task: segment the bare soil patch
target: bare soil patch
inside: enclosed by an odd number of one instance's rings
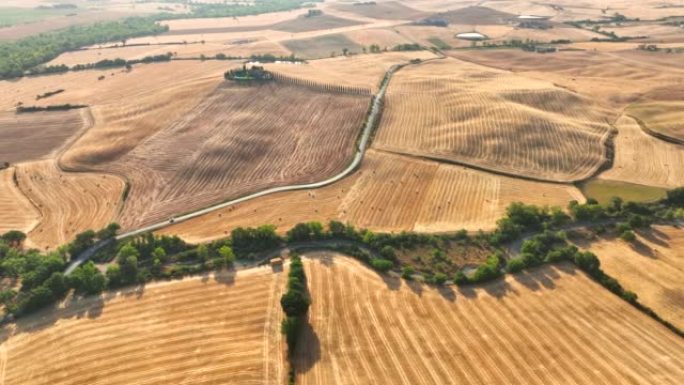
[[[428,13],[412,8],[402,3],[394,1],[385,1],[385,2],[366,4],[358,4],[362,2],[351,4],[343,4],[339,3],[332,6],[339,11],[352,13],[371,18],[378,19],[403,20],[414,20],[428,15]]]
[[[269,27],[269,29],[294,33],[331,29],[347,27],[362,24],[361,22],[325,14],[318,16],[311,16],[303,15],[293,20],[280,22]]]

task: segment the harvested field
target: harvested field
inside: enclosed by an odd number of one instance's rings
[[[18,230],[27,233],[37,224],[41,217],[39,212],[23,194],[14,181],[14,175],[17,170],[13,167],[0,170],[0,235],[11,230]]]
[[[298,384],[370,384],[381,378],[392,384],[651,384],[678,384],[684,373],[684,345],[681,338],[602,287],[569,264],[543,267],[475,288],[460,289],[444,288],[440,290],[376,274],[355,260],[330,253],[318,253],[304,262],[313,301],[309,316],[310,327],[306,328],[295,352],[295,365]]]
[[[25,384],[39,385],[58,384],[65,385],[100,384],[117,385],[144,384],[152,385],[189,383],[218,385],[245,384],[283,384],[285,377],[280,329],[281,313],[278,302],[284,281],[281,273],[274,273],[268,268],[258,268],[232,273],[221,273],[216,276],[199,276],[178,281],[154,283],[137,288],[76,301],[67,300],[66,308],[45,311],[34,316],[22,318],[13,329],[4,331],[0,357],[3,370],[0,382],[6,385]]]
[[[342,34],[332,34],[312,38],[296,40],[288,40],[281,43],[298,57],[312,59],[342,55],[345,48],[351,53],[361,53],[363,47]]]
[[[52,157],[70,141],[73,137],[91,124],[89,112],[85,109],[64,111],[27,113],[17,114],[9,112],[0,114],[0,164],[7,162],[13,164],[19,162],[42,159]]]
[[[311,81],[318,83],[369,89],[376,92],[383,77],[392,65],[406,63],[415,58],[419,58],[423,60],[434,58],[434,54],[427,51],[417,51],[415,52],[391,52],[376,54],[345,56],[311,61],[305,64],[278,63],[265,65],[266,69],[291,77]]]
[[[395,30],[387,29],[368,29],[366,30],[358,30],[347,33],[346,36],[362,46],[369,47],[374,44],[379,46],[382,49],[391,49],[397,45],[411,43],[411,41],[405,37],[399,34]]]
[[[53,249],[72,240],[76,234],[90,229],[97,230],[102,228],[113,221],[117,213],[125,182],[115,176],[90,173],[67,173],[60,171],[52,160],[42,161],[22,164],[17,167],[17,181],[22,192],[40,212],[42,218],[39,224],[28,233],[28,241],[32,246],[42,249]]]
[[[162,24],[169,26],[170,31],[187,30],[185,31],[196,30],[200,30],[208,28],[216,29],[219,28],[241,28],[246,30],[250,29],[255,30],[261,28],[267,28],[271,25],[282,22],[295,19],[303,12],[300,9],[290,11],[267,13],[263,14],[237,17],[211,18],[193,18],[163,21]]]
[[[19,24],[8,27],[0,28],[0,41],[15,40],[38,34],[78,25],[91,24],[98,22],[105,22],[124,18],[133,14],[129,12],[112,12],[84,11],[72,16],[60,16],[52,17],[39,21],[23,24]]]
[[[661,101],[662,102],[640,103],[629,106],[627,110],[627,114],[641,122],[647,130],[654,132],[676,140],[684,144],[684,102],[678,101],[667,102]]]
[[[423,232],[437,232],[456,231],[464,228],[468,230],[491,229],[510,203],[517,201],[540,205],[553,205],[565,207],[570,200],[584,201],[583,195],[575,187],[526,181],[473,170],[462,167],[369,150],[359,171],[335,184],[315,190],[280,193],[253,200],[165,228],[160,233],[178,235],[190,242],[202,242],[224,237],[234,228],[240,226],[257,226],[268,223],[276,225],[281,234],[300,222],[338,220],[376,231],[396,231],[411,230]]]
[[[669,143],[651,136],[643,132],[635,120],[623,115],[616,124],[618,135],[614,140],[615,144],[615,154],[613,167],[600,175],[601,179],[627,182],[644,185],[668,188],[684,186],[684,146]]]
[[[170,216],[189,211],[270,187],[299,183],[311,183],[334,175],[347,166],[354,149],[354,144],[368,108],[369,97],[321,92],[305,87],[274,83],[263,85],[245,86],[226,82],[189,113],[165,129],[159,132],[116,161],[102,166],[105,170],[125,176],[131,182],[131,189],[120,219],[123,227],[129,228],[166,219]]]
[[[503,12],[490,8],[478,6],[471,6],[451,11],[441,12],[430,16],[430,18],[443,19],[447,20],[450,24],[473,25],[507,25],[511,20],[516,18],[516,15]]]
[[[340,3],[332,5],[334,9],[341,11],[355,14],[370,18],[379,19],[404,20],[415,20],[427,16],[427,13],[410,7],[399,2],[393,1],[386,1],[386,2],[367,4],[344,4]]]
[[[580,187],[583,193],[588,198],[596,199],[600,204],[608,204],[613,197],[619,197],[626,202],[630,201],[635,202],[654,202],[666,197],[667,189],[624,182],[601,179],[596,178],[584,183]]]
[[[684,280],[684,229],[666,226],[655,226],[651,229],[638,232],[638,240],[634,245],[618,239],[602,239],[585,246],[599,257],[603,270],[618,280],[626,289],[634,292],[638,295],[640,302],[650,307],[660,316],[680,328],[684,328],[684,289],[681,284]]]
[[[581,96],[543,81],[539,81],[458,61],[447,59],[407,68],[397,73],[388,89],[385,110],[373,146],[382,150],[444,160],[512,175],[557,182],[569,182],[590,177],[605,163],[606,145],[611,128],[608,123],[612,118],[612,113]]]
[[[293,20],[284,21],[270,26],[269,29],[294,33],[340,28],[363,24],[360,22],[324,14],[319,16],[311,16],[303,15]]]
[[[84,170],[94,170],[102,163],[115,160],[134,148],[145,139],[184,116],[195,108],[197,104],[223,81],[223,73],[232,62],[182,62],[135,66],[131,73],[118,72],[113,76],[101,81],[96,80],[97,73],[89,75],[95,78],[81,85],[75,84],[64,87],[67,91],[54,98],[63,96],[69,100],[90,100],[93,106],[91,110],[95,119],[95,125],[82,136],[65,154],[61,160],[63,164],[71,169]],[[90,89],[94,81],[100,88]]]

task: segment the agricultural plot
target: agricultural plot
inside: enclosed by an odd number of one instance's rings
[[[660,102],[640,103],[629,106],[627,110],[627,114],[638,120],[644,126],[643,128],[653,133],[662,135],[666,138],[672,138],[684,145],[684,103],[676,101],[668,102]]]
[[[639,231],[638,239],[633,245],[619,239],[602,239],[585,246],[599,257],[603,270],[608,274],[618,279],[625,288],[636,293],[643,304],[652,308],[658,315],[680,328],[684,328],[684,289],[681,284],[684,280],[684,230],[679,228],[664,226],[655,226],[651,229]]]
[[[299,222],[338,220],[376,231],[402,231],[439,232],[456,231],[464,228],[473,231],[492,228],[510,203],[517,201],[540,205],[552,205],[565,207],[570,200],[584,201],[581,193],[576,187],[520,180],[451,165],[369,150],[359,171],[337,183],[316,190],[286,192],[256,199],[165,228],[160,233],[180,236],[190,242],[203,242],[227,236],[237,226],[253,227],[268,223],[276,225],[279,232],[283,233]]]
[[[615,153],[613,165],[610,169],[602,173],[599,177],[606,180],[619,181],[666,188],[674,188],[684,185],[684,168],[680,165],[684,164],[684,147],[658,139],[643,132],[638,123],[633,119],[623,115],[616,124],[618,134],[615,139]]]
[[[351,4],[338,3],[333,5],[334,9],[344,12],[356,14],[365,17],[376,19],[407,20],[414,20],[428,15],[427,13],[410,7],[397,1],[388,1],[380,3],[370,2],[366,4],[355,3]]]
[[[378,54],[343,56],[312,61],[303,64],[277,63],[264,65],[268,70],[294,78],[325,84],[367,89],[376,92],[384,75],[393,65],[406,63],[415,58],[424,60],[436,57],[428,51],[417,51],[415,52],[389,52]]]
[[[623,384],[678,384],[683,374],[684,345],[681,338],[596,283],[570,265],[547,266],[500,280],[480,288],[457,289],[445,288],[439,290],[389,277],[381,277],[355,260],[330,253],[304,261],[313,300],[309,315],[310,327],[304,332],[295,355],[297,384],[368,384],[380,378],[392,384]]]
[[[14,167],[4,169],[0,170],[0,234],[4,233],[11,230],[18,230],[26,233],[36,225],[40,219],[40,213],[26,197],[22,193],[14,181],[14,177],[16,170]]]
[[[455,10],[438,13],[430,16],[430,18],[434,18],[447,20],[450,24],[473,25],[504,25],[509,24],[511,20],[516,18],[516,15],[496,10],[492,8],[477,6],[471,6]]]
[[[396,32],[394,29],[367,29],[365,30],[357,30],[346,33],[346,36],[355,42],[365,47],[370,47],[371,45],[375,45],[379,46],[381,50],[387,49],[390,50],[394,47],[401,44],[410,44],[412,41]]]
[[[499,71],[495,71],[463,62],[447,59],[401,70],[393,79],[388,90],[385,111],[373,146],[378,149],[453,162],[502,173],[544,181],[569,182],[590,177],[606,162],[606,143],[611,131],[609,124],[611,112],[574,93],[556,87],[552,84]]]
[[[115,176],[90,173],[66,173],[58,169],[53,160],[19,164],[16,171],[18,186],[22,192],[33,204],[41,214],[40,222],[28,233],[28,242],[34,247],[42,249],[53,249],[72,240],[77,233],[92,229],[101,229],[114,220],[119,208],[124,185],[123,181]]]
[[[20,320],[14,328],[3,331],[0,353],[0,383],[7,385],[22,384],[42,385],[55,384],[72,385],[105,383],[111,385],[148,384],[152,385],[194,383],[218,385],[247,384],[281,385],[285,378],[280,329],[281,312],[278,303],[285,277],[265,267],[213,276],[195,277],[180,281],[153,283],[146,286],[77,301],[67,300],[65,307]]]
[[[324,58],[334,56],[342,55],[345,49],[350,53],[362,53],[363,46],[353,41],[343,34],[330,34],[311,38],[294,40],[288,40],[281,43],[298,57],[310,59]]]
[[[362,23],[354,20],[346,19],[330,15],[325,14],[318,16],[311,16],[303,15],[293,20],[284,21],[270,26],[269,29],[294,33],[341,28],[362,24]]]
[[[364,96],[320,92],[306,87],[276,83],[249,86],[227,83],[217,89],[189,113],[165,129],[160,131],[116,161],[103,166],[105,170],[126,176],[132,185],[120,221],[124,227],[129,228],[166,219],[171,215],[196,209],[270,187],[299,183],[309,183],[322,180],[337,173],[346,167],[354,150],[353,146],[368,108],[369,98]]]
[[[86,109],[77,110],[50,112],[43,112],[16,114],[11,112],[5,113],[0,113],[0,158],[0,164],[7,162],[11,164],[19,162],[42,159],[53,156],[76,135],[92,123]]]
[[[667,189],[663,188],[611,180],[596,178],[588,181],[580,185],[583,194],[588,198],[594,199],[602,204],[607,204],[611,202],[612,198],[619,197],[626,202],[630,201],[635,202],[654,202],[666,197]]]

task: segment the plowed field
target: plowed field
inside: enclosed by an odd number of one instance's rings
[[[338,173],[347,165],[368,107],[369,97],[315,91],[305,87],[277,84],[245,86],[226,83],[208,97],[191,112],[155,135],[115,162],[102,166],[107,170],[125,176],[132,185],[121,218],[122,227],[131,227],[162,220],[179,213],[186,212],[273,186],[315,182]]]
[[[545,267],[497,281],[481,288],[437,290],[392,278],[380,277],[353,259],[328,255],[306,261],[306,269],[313,301],[309,317],[311,327],[306,329],[295,358],[298,384],[371,384],[382,378],[384,383],[401,384],[665,384],[678,384],[684,374],[684,345],[681,338],[594,282],[581,272],[568,265]]]

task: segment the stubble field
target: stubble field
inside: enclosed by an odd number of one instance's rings
[[[338,220],[376,231],[408,231],[441,232],[456,231],[464,228],[468,230],[491,229],[510,203],[520,201],[532,204],[565,206],[571,200],[584,201],[581,193],[576,187],[522,180],[451,165],[369,150],[359,171],[337,183],[314,190],[286,192],[260,198],[176,224],[159,231],[165,234],[176,234],[191,242],[202,242],[227,236],[233,228],[240,226],[257,226],[268,223],[278,226],[278,232],[284,232],[299,222]]]
[[[0,170],[0,234],[4,233],[11,230],[18,230],[26,233],[34,227],[40,219],[40,213],[22,193],[14,181],[14,176],[17,168],[11,167],[6,169]]]
[[[569,264],[544,267],[496,281],[479,288],[438,290],[393,278],[379,276],[355,260],[328,253],[322,253],[316,258],[307,259],[305,265],[313,300],[309,316],[310,327],[306,328],[295,357],[298,384],[370,384],[380,378],[395,384],[677,384],[683,375],[684,345],[679,337],[606,290]]]
[[[606,142],[611,131],[610,122],[612,113],[576,94],[547,83],[450,59],[446,59],[414,67],[409,67],[397,73],[388,90],[385,112],[374,143],[375,148],[458,163],[512,175],[557,182],[568,182],[589,178],[606,162]]]
[[[274,186],[319,181],[336,174],[346,166],[353,152],[353,146],[367,110],[370,98],[363,96],[320,92],[301,86],[278,84],[244,86],[227,83],[217,89],[189,113],[153,136],[116,161],[102,167],[107,170],[126,177],[131,182],[131,189],[120,219],[122,226],[129,228],[163,220],[175,214],[205,207],[209,205]]]
[[[151,385],[192,383],[214,385],[237,384],[282,384],[285,375],[280,327],[281,312],[278,303],[284,281],[281,273],[272,273],[270,268],[259,268],[233,273],[223,273],[216,276],[194,277],[179,281],[150,284],[142,288],[131,288],[117,294],[113,293],[72,302],[68,299],[66,308],[46,312],[20,320],[13,329],[3,331],[0,349],[0,385],[93,384],[126,385],[133,383]]]
[[[18,186],[22,192],[33,204],[41,214],[40,223],[28,233],[28,243],[33,247],[44,249],[54,249],[72,240],[76,234],[90,229],[97,230],[112,222],[117,214],[124,186],[124,181],[116,176],[91,173],[65,173],[51,160],[19,164],[16,169]]]
[[[618,280],[626,289],[634,292],[638,295],[640,302],[653,309],[659,316],[680,328],[684,328],[684,289],[681,284],[684,280],[684,229],[667,226],[654,226],[653,228],[639,232],[638,240],[633,244],[617,239],[603,239],[587,244],[580,244],[599,256],[603,270]]]

